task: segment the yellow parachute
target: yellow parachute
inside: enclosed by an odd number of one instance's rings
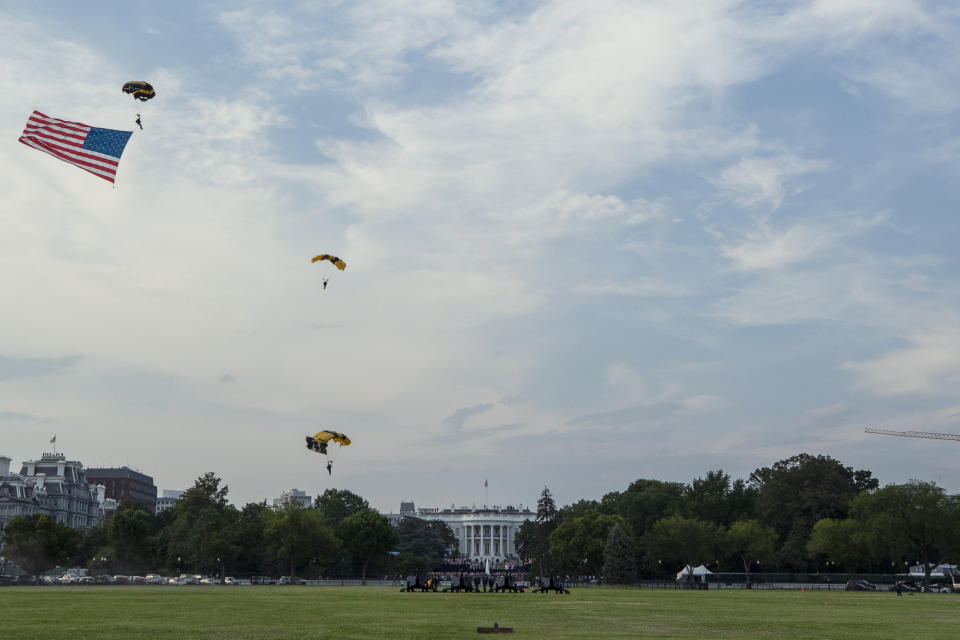
[[[347,446],[351,444],[351,440],[344,434],[338,432],[327,430],[323,430],[316,433],[312,436],[306,436],[306,444],[307,448],[326,455],[328,442],[332,441],[340,444],[340,446]]]
[[[332,255],[325,254],[321,254],[312,258],[311,261],[313,263],[324,260],[327,260],[331,262],[341,271],[345,269],[346,265],[344,261],[337,257]]]

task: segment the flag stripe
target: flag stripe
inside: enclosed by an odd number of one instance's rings
[[[28,146],[47,153],[55,157],[113,182],[113,176],[115,176],[115,170],[114,170],[77,159],[68,154],[62,153],[48,145],[32,140],[21,138],[20,141]]]
[[[109,181],[114,182],[119,162],[119,157],[126,143],[126,138],[133,133],[91,127],[82,123],[52,118],[35,110],[29,118],[19,141],[32,148],[42,151]],[[84,148],[85,145],[107,151],[117,151],[116,156],[89,148]],[[95,128],[95,136],[90,135]],[[117,143],[118,136],[122,139]]]
[[[86,159],[102,165],[108,165],[112,167],[118,167],[118,162],[110,156],[85,150],[79,151],[42,139],[31,138],[45,149],[54,149],[73,157]]]

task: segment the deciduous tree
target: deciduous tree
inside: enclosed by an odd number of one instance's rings
[[[767,562],[773,559],[775,551],[776,533],[772,528],[764,525],[757,520],[743,520],[732,523],[728,529],[721,531],[720,539],[722,548],[726,554],[735,556],[742,562],[744,569],[747,589],[751,588],[750,571],[752,564],[758,562]]]
[[[56,521],[45,513],[14,517],[4,528],[3,548],[4,554],[20,567],[32,575],[38,575],[49,569],[66,562],[76,552],[82,536],[80,532],[62,523]]]
[[[361,577],[364,585],[368,566],[371,561],[384,558],[389,550],[393,550],[397,544],[399,539],[396,531],[387,518],[372,510],[363,510],[347,517],[340,523],[337,532],[345,548],[357,558],[361,564]]]

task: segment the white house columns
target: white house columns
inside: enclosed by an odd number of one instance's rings
[[[535,514],[526,509],[507,508],[503,509],[419,509],[418,517],[442,520],[450,526],[458,540],[458,548],[461,554],[474,560],[502,560],[516,557],[515,537],[518,530],[525,520],[535,518]]]

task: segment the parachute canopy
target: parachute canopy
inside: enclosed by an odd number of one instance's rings
[[[129,81],[123,85],[122,90],[124,93],[131,94],[133,98],[143,101],[151,99],[156,95],[152,85],[144,81]]]
[[[351,444],[350,439],[344,434],[338,432],[326,430],[322,430],[311,436],[306,436],[306,444],[307,448],[326,455],[328,442],[333,441],[338,443],[342,446],[346,446]]]
[[[344,270],[346,266],[345,262],[338,257],[326,254],[321,254],[312,258],[311,261],[313,264],[319,261],[326,260],[331,261],[340,271]]]

